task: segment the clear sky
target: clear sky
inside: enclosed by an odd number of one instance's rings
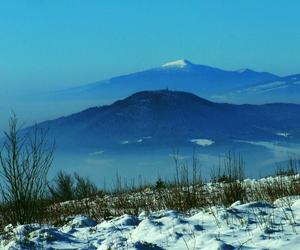
[[[22,89],[57,89],[87,83],[117,75],[150,68],[175,59],[185,58],[195,63],[209,65],[229,69],[250,68],[261,71],[268,71],[282,75],[300,72],[300,0],[205,0],[79,0],[1,0],[0,5],[0,91],[7,88]]]

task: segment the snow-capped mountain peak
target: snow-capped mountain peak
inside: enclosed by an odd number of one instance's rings
[[[192,65],[192,63],[185,59],[180,59],[182,60],[178,60],[166,63],[161,66],[163,67],[178,68],[184,68],[188,66]]]

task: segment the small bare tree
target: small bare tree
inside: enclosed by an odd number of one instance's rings
[[[2,202],[2,208],[5,207],[5,210],[1,212],[5,222],[14,223],[19,223],[23,224],[36,222],[43,218],[42,214],[45,210],[43,206],[43,199],[45,195],[47,184],[47,175],[53,160],[53,155],[54,145],[49,143],[47,139],[47,132],[36,126],[26,132],[18,127],[18,120],[14,114],[10,119],[8,132],[4,132],[5,136],[3,146],[0,152],[0,169],[1,181],[0,187]]]

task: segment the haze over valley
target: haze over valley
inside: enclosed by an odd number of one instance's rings
[[[256,72],[249,69],[233,71],[227,71],[207,66],[193,64],[187,60],[177,60],[152,69],[68,89],[21,96],[18,102],[22,102],[22,108],[16,104],[16,111],[22,111],[23,119],[30,122],[25,125],[30,126],[33,120],[38,122],[38,126],[49,129],[49,139],[55,138],[57,149],[56,169],[75,170],[80,173],[87,173],[93,178],[113,178],[117,172],[129,178],[133,174],[137,176],[144,174],[154,181],[159,175],[168,176],[174,171],[172,157],[173,151],[178,151],[184,159],[189,160],[194,150],[199,154],[204,176],[208,176],[212,168],[217,167],[221,159],[230,151],[242,154],[246,161],[251,163],[247,171],[250,176],[255,177],[273,171],[276,164],[285,161],[288,157],[297,153],[300,131],[298,125],[300,121],[300,109],[297,103],[297,75],[282,77],[266,72]],[[294,95],[288,95],[288,90]]]

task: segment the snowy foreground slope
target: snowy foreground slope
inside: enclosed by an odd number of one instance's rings
[[[255,202],[244,204],[237,202],[227,209],[219,207],[212,207],[208,209],[195,211],[189,215],[182,214],[174,211],[162,211],[148,214],[142,213],[137,217],[129,215],[124,215],[111,220],[98,223],[83,216],[78,216],[71,219],[62,227],[46,226],[41,226],[37,224],[13,227],[8,225],[1,237],[0,249],[212,249],[300,249],[300,197],[294,196],[276,200],[273,204],[260,202]]]

